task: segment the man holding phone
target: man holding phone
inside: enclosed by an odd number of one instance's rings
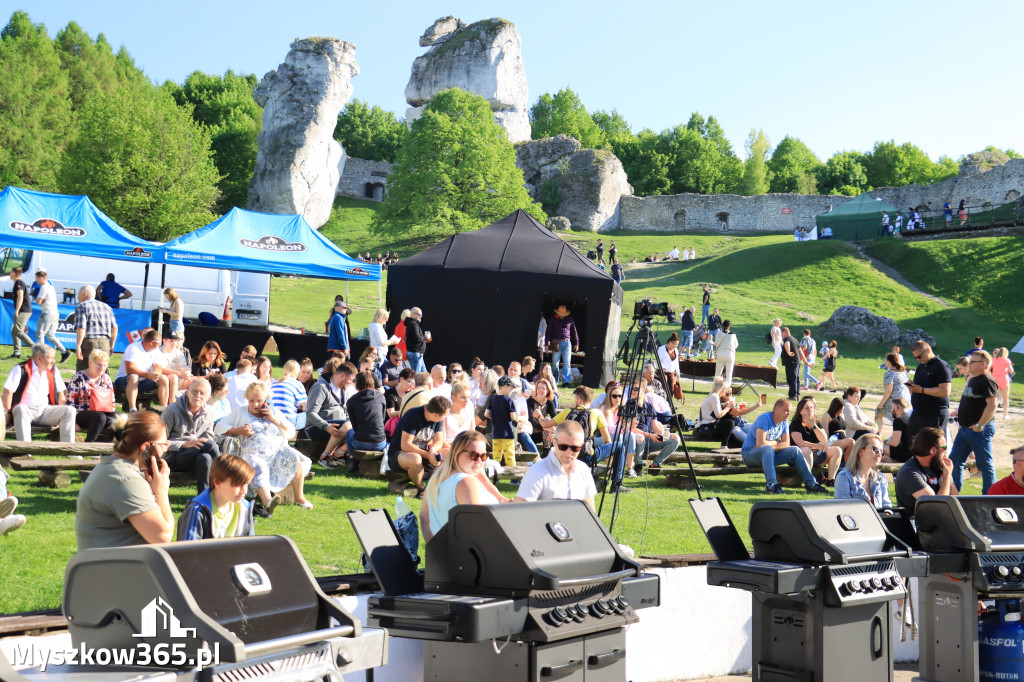
[[[929,343],[919,339],[912,347],[913,356],[920,362],[915,371],[914,381],[905,383],[911,395],[912,412],[909,421],[909,437],[911,441],[920,430],[927,427],[935,427],[945,432],[949,418],[949,398],[951,391],[952,373],[948,365],[942,359],[935,355]]]

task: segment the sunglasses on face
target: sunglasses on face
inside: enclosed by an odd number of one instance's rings
[[[879,455],[883,454],[883,450],[877,447],[872,446],[870,449],[874,454]]]
[[[460,369],[454,369],[450,372],[454,375],[457,374],[462,374],[464,370]]]
[[[613,393],[615,394],[610,394],[609,398],[617,399],[621,399],[623,395],[622,393]]]
[[[488,459],[488,455],[486,452],[482,453],[478,453],[470,451],[463,451],[472,461],[485,461]]]
[[[561,451],[570,451],[574,453],[579,453],[583,446],[578,446],[560,443],[556,443],[557,448]]]

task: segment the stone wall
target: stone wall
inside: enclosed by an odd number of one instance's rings
[[[792,231],[797,227],[809,227],[815,224],[815,216],[850,198],[838,196],[771,194],[750,197],[730,194],[716,195],[689,194],[645,197],[622,196],[618,229],[673,232],[700,231]]]
[[[390,173],[394,164],[388,162],[368,160],[348,157],[338,184],[337,195],[342,196],[363,199],[372,199],[378,201],[383,201],[387,177]]]
[[[938,183],[924,186],[914,184],[896,188],[884,188],[870,192],[872,196],[881,198],[903,212],[910,206],[922,211],[941,211],[944,200],[950,198],[955,209],[960,199],[965,199],[967,206],[988,210],[1020,199],[1024,193],[1024,159],[1012,159],[1006,163],[980,173],[968,172]]]
[[[622,196],[618,229],[674,232],[718,230],[755,231],[791,231],[800,226],[814,226],[816,216],[852,198],[847,196],[821,195],[771,194],[757,196],[681,194],[649,197]],[[884,188],[870,192],[871,196],[881,198],[902,211],[912,206],[923,212],[941,210],[944,201],[950,197],[955,208],[960,199],[966,199],[967,205],[985,210],[1021,199],[1024,194],[1024,159],[1013,159],[1005,164],[981,173],[961,175],[942,182],[924,186],[914,184],[897,188]]]

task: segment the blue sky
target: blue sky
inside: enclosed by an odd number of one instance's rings
[[[540,94],[571,86],[590,111],[618,109],[636,131],[648,127],[657,131],[685,122],[693,111],[716,116],[741,157],[744,139],[751,127],[763,129],[774,145],[788,134],[801,138],[823,160],[842,149],[869,150],[877,140],[913,141],[934,159],[943,154],[956,158],[990,144],[1024,152],[1019,120],[1024,97],[1018,85],[1017,35],[1024,19],[1024,2],[976,0],[972,3],[877,1],[855,3],[807,2],[610,2],[603,0],[492,2],[488,1],[288,2],[221,0],[162,2],[107,0],[48,0],[34,3],[0,0],[4,23],[15,9],[26,9],[33,21],[46,24],[51,36],[73,19],[93,37],[102,32],[115,47],[123,44],[152,80],[182,82],[194,69],[219,74],[228,69],[261,76],[282,61],[292,39],[314,35],[337,37],[354,43],[361,72],[353,81],[355,97],[405,115],[404,91],[413,59],[426,50],[417,46],[420,33],[438,17],[453,14],[468,22],[499,16],[518,24],[532,104]]]

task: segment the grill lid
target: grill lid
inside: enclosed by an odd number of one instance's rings
[[[749,529],[755,558],[761,560],[821,564],[841,564],[892,557],[902,555],[904,551],[884,551],[888,536],[884,525],[874,508],[866,500],[843,499],[839,500],[800,500],[757,502],[750,511]]]
[[[425,586],[428,591],[454,593],[523,596],[532,591],[571,588],[641,575],[639,565],[624,555],[590,507],[584,501],[549,501],[524,504],[487,505],[459,505],[450,510],[448,521],[426,546]]]
[[[921,496],[914,511],[918,534],[924,550],[945,552],[971,552],[1024,551],[1024,496]]]

